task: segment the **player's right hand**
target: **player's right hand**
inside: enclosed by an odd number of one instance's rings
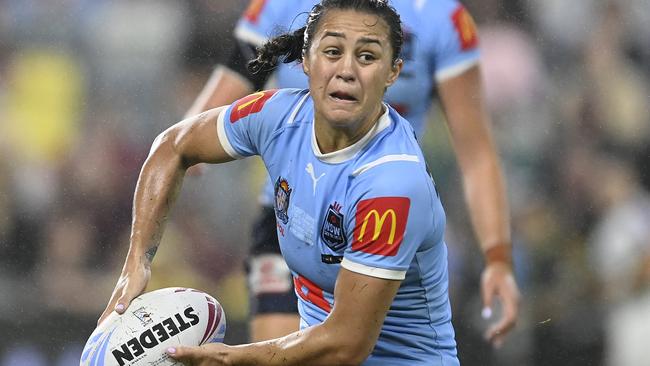
[[[133,268],[127,270],[126,265],[119,278],[106,308],[98,320],[97,325],[98,325],[115,310],[119,315],[124,313],[134,298],[143,293],[149,281],[151,274],[150,267],[143,264],[139,264]]]

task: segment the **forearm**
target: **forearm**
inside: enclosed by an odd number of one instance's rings
[[[218,163],[233,160],[220,145],[216,124],[219,115],[224,109],[214,109],[193,118],[189,118],[174,125],[157,137],[141,170],[136,187],[133,203],[132,222],[129,251],[120,276],[106,308],[98,321],[99,324],[115,310],[121,315],[128,307],[131,300],[143,292],[150,278],[150,266],[157,251],[167,217],[179,191],[185,172],[191,165],[203,162]]]
[[[341,268],[337,280],[334,296],[336,301],[331,312],[324,322],[275,340],[234,347],[230,349],[235,357],[234,365],[356,365],[364,361],[372,351],[379,337],[384,318],[402,282],[370,277]]]
[[[441,84],[440,91],[455,151],[462,175],[465,196],[474,229],[483,252],[499,244],[510,244],[509,214],[504,180],[495,146],[490,131],[491,121],[488,113],[485,109],[481,83],[480,70],[477,65],[460,75]]]
[[[180,189],[186,168],[179,154],[175,152],[168,136],[162,134],[155,141],[150,154],[141,170],[136,187],[133,203],[133,213],[129,252],[125,266],[139,264],[150,265],[156,253],[168,214]]]
[[[291,334],[281,338],[262,342],[231,347],[229,350],[231,359],[234,365],[267,365],[271,366],[308,365],[318,366],[341,365],[359,365],[372,350],[372,346],[364,353],[357,352],[352,340],[346,341],[344,329],[337,331],[331,327],[326,322]]]
[[[334,291],[335,304],[324,322],[281,338],[257,343],[235,346],[227,346],[223,344],[209,344],[199,347],[182,347],[178,350],[173,348],[168,352],[177,360],[181,360],[187,364],[242,365],[280,365],[284,366],[295,365],[359,365],[370,355],[379,337],[386,315],[402,281],[389,280],[368,276],[350,271],[342,267],[338,275]]]
[[[505,190],[505,184],[497,156],[493,148],[487,148],[482,152],[469,161],[460,164],[463,178],[464,191],[469,213],[481,248],[484,253],[489,249],[500,244],[510,244],[509,212]]]

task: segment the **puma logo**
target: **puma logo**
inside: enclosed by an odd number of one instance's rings
[[[313,195],[315,195],[316,187],[318,182],[325,174],[326,173],[322,173],[317,179],[315,176],[314,168],[312,164],[313,163],[308,163],[305,170],[309,174],[312,179],[313,183]]]

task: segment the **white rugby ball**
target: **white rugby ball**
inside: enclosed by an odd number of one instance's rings
[[[161,366],[182,365],[164,353],[168,347],[181,345],[186,346],[197,346],[207,343],[222,342],[225,336],[226,324],[225,312],[217,300],[211,296],[198,290],[183,288],[165,288],[143,294],[132,300],[126,312],[121,315],[114,312],[110,315],[96,328],[87,341],[81,356],[80,366]]]

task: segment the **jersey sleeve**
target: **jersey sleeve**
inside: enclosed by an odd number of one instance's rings
[[[435,68],[435,79],[439,82],[458,75],[479,62],[479,51],[478,46],[479,42],[477,28],[471,15],[463,5],[456,1],[440,1],[432,3],[437,7],[430,10],[431,15],[436,19],[428,24],[438,29],[432,30],[433,40],[432,60]]]
[[[346,227],[349,244],[345,250],[341,266],[354,272],[386,279],[403,280],[416,252],[424,245],[430,243],[436,224],[433,201],[435,192],[430,179],[417,161],[396,161],[384,163],[372,168],[356,177],[349,192],[355,205],[348,208]]]
[[[295,15],[295,9],[291,9],[289,6],[291,2],[283,0],[251,0],[247,8],[236,25],[234,33],[238,40],[257,46],[260,46],[270,37],[280,33],[281,26],[287,24],[287,16],[291,16]]]
[[[273,89],[253,93],[235,102],[226,108],[219,116],[217,122],[217,129],[219,141],[224,149],[231,157],[238,159],[253,155],[261,155],[272,137],[283,126],[284,122],[295,107],[295,105],[304,93],[297,89]]]
[[[247,42],[236,40],[233,48],[226,62],[225,67],[229,70],[235,72],[249,82],[253,90],[261,90],[269,79],[273,71],[272,69],[266,69],[260,70],[254,73],[247,69],[247,63],[255,57],[255,46]]]

